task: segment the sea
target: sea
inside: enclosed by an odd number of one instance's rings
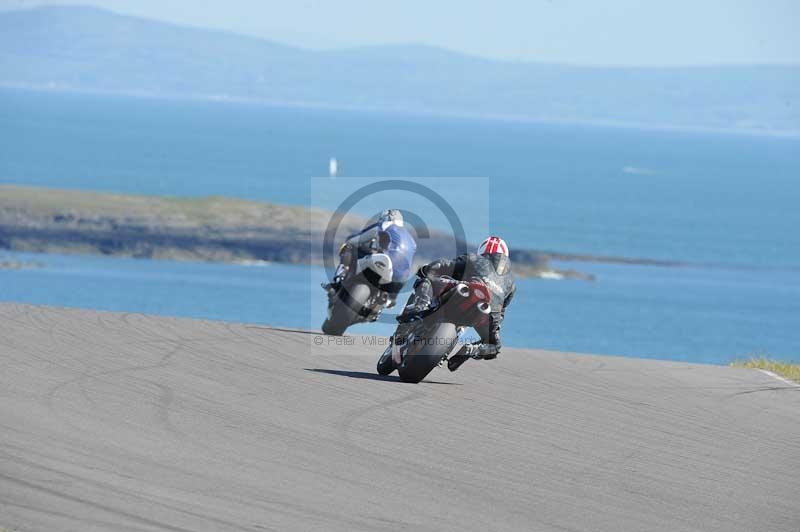
[[[330,158],[337,158],[341,179],[450,179],[444,195],[456,205],[482,204],[488,230],[501,235],[514,247],[587,255],[679,262],[680,266],[565,261],[554,266],[592,274],[596,280],[519,279],[518,292],[503,327],[504,344],[512,346],[718,364],[758,355],[800,362],[800,139],[777,136],[521,122],[380,112],[271,106],[251,103],[194,101],[2,89],[0,93],[0,183],[139,194],[181,196],[221,195],[278,203],[333,208],[315,190],[315,179],[327,175]],[[0,271],[0,300],[318,329],[324,315],[321,267],[258,263],[246,265],[164,261],[93,256],[18,253],[0,250],[0,259],[37,264],[35,268]],[[390,335],[390,322],[353,327],[354,333]],[[478,178],[486,190],[470,185]]]

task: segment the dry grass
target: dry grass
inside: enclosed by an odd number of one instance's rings
[[[794,363],[775,361],[763,356],[751,358],[745,361],[735,361],[731,363],[732,366],[759,369],[770,371],[787,379],[800,383],[800,364]]]

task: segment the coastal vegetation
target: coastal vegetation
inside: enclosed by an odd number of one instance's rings
[[[747,360],[735,361],[731,363],[732,366],[765,370],[795,382],[800,383],[800,363],[786,362],[773,360],[765,356],[756,356]]]
[[[140,258],[249,263],[255,261],[322,264],[322,239],[333,213],[320,209],[261,202],[225,197],[184,198],[114,194],[86,191],[0,185],[0,250],[32,252],[109,255]],[[551,266],[549,253],[518,249],[513,256],[517,275],[556,278],[592,279],[590,275],[572,270],[557,270]],[[426,262],[456,253],[455,239],[443,232],[432,231],[429,237],[418,241],[417,262]],[[338,237],[356,232],[367,223],[364,218],[348,215],[343,218]]]
[[[139,258],[247,263],[258,261],[290,263],[322,264],[323,238],[333,213],[322,209],[216,196],[195,198],[117,194],[76,190],[0,185],[0,250],[30,252],[107,255]],[[591,255],[517,248],[511,251],[515,273],[523,277],[592,280],[592,275],[569,268],[558,268],[557,263],[595,262],[673,267],[686,266],[681,262]],[[418,240],[417,262],[421,263],[456,254],[457,247],[452,236],[434,229],[427,238]],[[348,214],[342,220],[338,236],[355,233],[367,223],[366,219]],[[34,266],[6,260],[0,268],[16,268]]]
[[[183,197],[128,195],[76,190],[0,185],[0,250],[30,252],[107,255],[139,258],[247,263],[258,261],[290,263],[322,264],[323,238],[333,213],[322,209],[256,201],[220,196],[187,198]],[[517,248],[511,250],[515,274],[524,277],[593,280],[591,275],[562,265],[594,262],[672,267],[686,266],[683,262],[603,256]],[[432,229],[428,238],[418,239],[417,263],[421,263],[457,254],[457,247],[452,235]],[[348,214],[342,220],[337,238],[356,232],[367,223],[366,219]],[[33,267],[34,263],[24,264],[0,258],[0,268]]]
[[[84,191],[6,186],[0,186],[0,249],[37,252],[98,254],[146,258],[201,260],[232,262],[243,260],[263,260],[294,263],[320,262],[321,256],[311,244],[323,234],[331,214],[321,210],[219,197],[179,198],[109,194]],[[356,229],[361,221],[349,217],[343,224],[345,229]]]

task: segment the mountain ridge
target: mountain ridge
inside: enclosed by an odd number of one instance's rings
[[[212,30],[117,14],[97,7],[43,6],[30,9],[0,12],[0,85],[32,88],[265,101],[300,105],[373,109],[391,111],[470,115],[527,120],[771,132],[800,132],[800,66],[776,64],[667,67],[605,67],[495,60],[422,44],[363,46],[332,50],[312,50],[222,30]]]

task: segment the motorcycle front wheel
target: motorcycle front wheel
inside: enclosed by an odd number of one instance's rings
[[[337,292],[329,317],[323,323],[321,329],[324,334],[328,335],[341,336],[349,326],[361,320],[358,312],[365,307],[371,296],[371,290],[368,285],[358,282],[348,284]]]

